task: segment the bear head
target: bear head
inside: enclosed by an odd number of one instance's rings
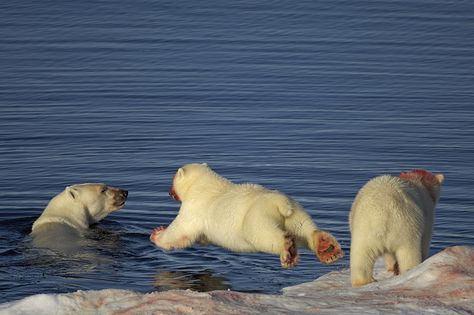
[[[84,184],[79,184],[66,187],[65,191],[66,195],[70,202],[78,204],[78,207],[74,207],[74,209],[80,209],[86,212],[86,215],[90,224],[96,223],[106,217],[110,213],[123,207],[128,196],[128,191],[106,185],[102,183],[88,183]]]
[[[431,196],[435,203],[439,201],[440,195],[441,186],[444,181],[444,174],[437,174],[435,175],[428,171],[421,169],[416,169],[411,171],[405,172],[401,172],[399,176],[400,178],[411,182],[416,184],[420,184],[424,186],[429,192]]]
[[[172,186],[170,189],[169,194],[171,197],[177,201],[181,201],[185,200],[191,186],[197,182],[198,180],[203,178],[203,177],[212,173],[212,171],[205,162],[201,164],[196,163],[185,165],[178,169],[173,179]]]

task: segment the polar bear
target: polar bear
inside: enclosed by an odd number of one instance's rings
[[[184,248],[196,243],[204,244],[211,243],[238,252],[264,252],[279,255],[282,267],[286,268],[293,267],[298,261],[297,245],[303,246],[313,251],[322,263],[332,263],[344,255],[338,242],[330,233],[319,230],[311,218],[298,203],[281,192],[269,190],[259,185],[253,184],[235,184],[216,173],[205,164],[187,164],[177,170],[170,192],[171,196],[178,201],[182,202],[178,215],[168,227],[158,227],[151,233],[150,240],[156,245],[166,250]]]
[[[77,240],[80,235],[82,230],[87,229],[90,225],[98,222],[104,218],[110,213],[123,207],[128,195],[128,191],[117,188],[111,187],[101,183],[86,183],[69,186],[51,200],[41,215],[33,224],[31,234],[35,246],[57,249],[71,248],[73,242]]]
[[[426,170],[414,170],[407,172],[402,172],[398,177],[387,175],[382,175],[371,180],[360,189],[352,205],[349,217],[351,235],[350,266],[352,287],[358,287],[374,281],[372,272],[376,258],[383,255],[387,271],[393,271],[396,275],[404,272],[419,264],[428,257],[434,218],[434,210],[440,196],[440,189],[445,177],[441,174],[434,175]]]

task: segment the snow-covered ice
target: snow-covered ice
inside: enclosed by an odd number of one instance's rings
[[[376,282],[359,289],[350,288],[350,273],[348,269],[332,272],[311,282],[283,289],[281,294],[275,295],[244,293],[229,291],[215,291],[203,293],[186,290],[174,290],[144,294],[124,290],[108,289],[97,291],[81,291],[65,294],[39,294],[16,301],[0,304],[0,314],[171,314],[340,314],[474,314],[474,247],[464,246],[457,246],[448,248],[430,258],[415,268],[402,275],[394,277],[383,269],[383,264],[377,264]]]

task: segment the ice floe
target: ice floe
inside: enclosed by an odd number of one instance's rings
[[[265,294],[243,293],[232,291],[215,291],[203,293],[186,290],[174,290],[144,294],[125,290],[109,289],[97,291],[80,291],[64,294],[38,294],[16,301],[0,304],[0,314],[179,314],[348,314],[474,314],[474,247],[468,246],[450,247],[431,257],[417,267],[402,275],[396,277],[383,270],[383,264],[377,264],[375,278],[379,281],[357,289],[350,287],[350,273],[348,269],[329,273],[311,282],[284,288],[281,294],[271,295]]]

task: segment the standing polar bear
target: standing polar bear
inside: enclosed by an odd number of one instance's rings
[[[351,233],[350,266],[352,287],[358,287],[374,281],[373,274],[373,268],[376,258],[383,255],[387,270],[392,271],[396,274],[402,273],[419,264],[428,257],[434,218],[434,210],[440,196],[440,189],[445,177],[441,174],[436,175],[424,170],[415,170],[408,172],[402,172],[399,177],[385,175],[377,177],[371,180],[361,188],[353,202],[349,218]]]
[[[263,252],[280,255],[281,266],[287,268],[295,266],[298,261],[297,244],[305,247],[315,252],[320,261],[324,263],[332,263],[342,257],[343,253],[338,242],[330,233],[319,230],[310,217],[296,201],[279,192],[269,190],[259,185],[251,184],[235,184],[214,172],[205,164],[188,164],[178,169],[174,177],[170,195],[175,199],[182,202],[178,215],[168,228],[158,227],[151,233],[150,240],[156,245],[166,250],[189,247],[196,242],[203,244],[210,243],[238,252]]]
[[[86,229],[92,224],[96,223],[106,217],[110,213],[123,207],[128,195],[128,191],[97,183],[87,183],[68,186],[51,200],[41,215],[33,224],[31,234],[33,238],[33,242],[36,246],[57,249],[72,249],[75,243],[81,234],[81,230]]]

